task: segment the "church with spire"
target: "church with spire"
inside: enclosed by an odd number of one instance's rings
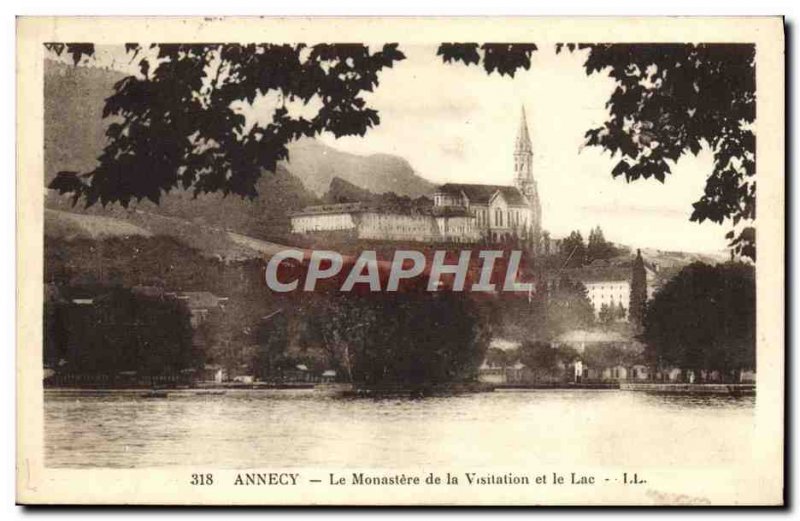
[[[449,183],[440,186],[432,195],[433,205],[425,212],[419,208],[407,209],[379,207],[373,204],[358,202],[313,206],[291,215],[293,233],[310,234],[345,235],[350,238],[372,240],[471,243],[483,242],[500,244],[524,241],[538,250],[542,235],[540,198],[533,170],[533,150],[525,110],[523,106],[513,151],[514,163],[513,184],[505,185]]]

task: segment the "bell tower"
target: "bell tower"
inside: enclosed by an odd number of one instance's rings
[[[537,240],[541,230],[541,209],[537,186],[533,176],[533,153],[526,116],[525,107],[522,107],[520,124],[516,140],[514,152],[515,176],[515,185],[527,199],[531,208],[530,231]]]

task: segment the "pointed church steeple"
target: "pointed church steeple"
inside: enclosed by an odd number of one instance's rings
[[[525,109],[523,104],[521,115],[520,124],[517,136],[514,153],[515,165],[515,184],[520,191],[530,199],[534,195],[536,188],[533,176],[532,163],[533,155],[531,142],[528,127]]]
[[[528,127],[525,108],[523,104],[522,108],[520,124],[517,136],[515,150],[516,154],[532,152],[532,147]]]

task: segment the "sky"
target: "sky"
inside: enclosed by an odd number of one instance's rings
[[[591,228],[600,225],[607,239],[627,246],[689,252],[718,252],[725,249],[728,225],[689,222],[693,202],[702,195],[705,181],[712,169],[712,153],[705,149],[697,156],[685,155],[672,169],[664,184],[652,179],[628,183],[622,178],[614,179],[610,173],[617,160],[600,148],[583,146],[585,130],[601,125],[608,115],[606,104],[615,83],[605,74],[586,75],[583,65],[586,51],[557,53],[548,44],[533,53],[530,71],[519,70],[515,77],[488,75],[481,67],[442,63],[435,46],[410,46],[399,43],[406,59],[379,73],[379,87],[364,96],[369,106],[379,111],[381,123],[363,136],[339,138],[323,133],[318,139],[342,151],[363,155],[378,153],[394,154],[405,158],[419,175],[435,183],[449,182],[499,184],[513,184],[513,151],[523,105],[526,110],[534,154],[533,169],[542,205],[543,228],[559,239],[578,229],[586,239]],[[258,100],[252,107],[237,107],[252,121],[270,119],[276,103],[282,103],[273,93]],[[98,48],[98,64],[113,62],[115,68],[136,70],[121,47]],[[318,107],[296,107],[298,114],[312,115]]]

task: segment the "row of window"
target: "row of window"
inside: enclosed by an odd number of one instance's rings
[[[605,301],[607,300],[604,295],[601,297],[596,298],[601,301]],[[593,304],[595,302],[595,298],[594,296],[590,296],[590,300]],[[609,295],[611,303],[612,302],[614,302],[614,295]],[[618,296],[620,302],[624,301],[623,300],[622,294]]]
[[[512,209],[506,210],[505,213],[502,209],[498,208],[493,211],[493,223],[489,223],[489,211],[486,209],[477,209],[475,215],[478,224],[482,226],[491,225],[495,227],[517,227],[521,225],[527,224],[527,219],[525,219],[520,210]]]

